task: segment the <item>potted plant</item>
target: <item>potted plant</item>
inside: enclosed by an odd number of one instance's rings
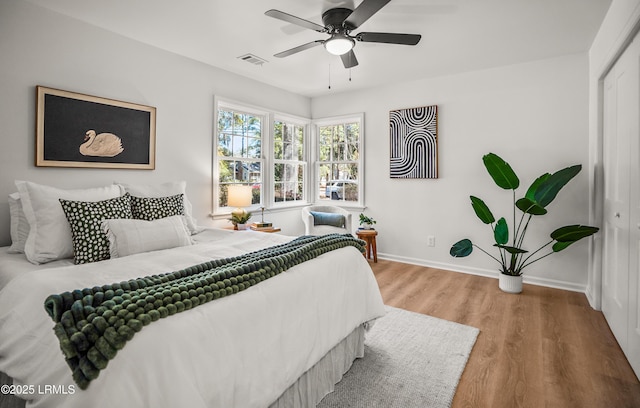
[[[359,217],[359,222],[363,229],[372,229],[372,225],[376,224],[376,221],[372,218],[367,216],[360,212]]]
[[[568,167],[551,174],[546,173],[536,179],[527,190],[524,197],[516,200],[516,190],[521,182],[509,164],[494,153],[490,153],[482,157],[485,167],[494,181],[500,188],[513,191],[513,211],[511,229],[504,217],[496,220],[485,202],[478,197],[470,196],[472,208],[483,223],[490,225],[499,257],[493,256],[467,239],[460,240],[451,247],[450,254],[455,257],[465,257],[471,254],[475,247],[500,263],[500,289],[507,292],[520,293],[522,289],[522,277],[523,269],[535,262],[557,252],[564,250],[573,243],[596,233],[600,229],[596,227],[581,225],[570,225],[559,228],[551,232],[549,241],[531,253],[523,249],[525,236],[530,222],[534,216],[541,216],[547,213],[546,207],[554,200],[560,189],[581,171],[581,164]],[[521,214],[518,221],[516,217],[517,208]],[[551,245],[547,253],[540,252]]]
[[[233,212],[231,216],[228,220],[232,222],[235,230],[245,230],[246,228],[246,222],[250,219],[252,215],[251,212],[248,212],[244,211],[242,212]]]

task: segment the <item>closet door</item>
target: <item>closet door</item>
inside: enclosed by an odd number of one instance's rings
[[[629,286],[629,303],[627,356],[636,374],[640,379],[640,36],[636,36],[635,40],[630,47],[634,69],[635,80],[632,84],[633,88],[629,92],[634,94],[633,104],[628,113],[632,120],[629,130],[630,148],[630,209]]]
[[[640,266],[640,209],[640,174],[638,162],[640,158],[639,144],[640,128],[640,40],[636,39],[621,56],[605,79],[604,85],[603,140],[603,161],[605,178],[603,231],[604,237],[602,287],[602,309],[611,329],[637,374],[640,374],[640,331],[638,291]]]
[[[604,107],[603,124],[604,128],[603,147],[603,161],[605,178],[604,185],[604,216],[602,232],[604,236],[602,281],[602,309],[610,327],[622,348],[626,347],[628,312],[629,251],[629,187],[630,181],[628,169],[629,158],[628,140],[625,140],[624,123],[625,115],[617,110],[625,105],[621,100],[630,75],[620,59],[604,80]]]

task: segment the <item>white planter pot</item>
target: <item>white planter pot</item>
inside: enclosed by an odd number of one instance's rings
[[[512,293],[517,294],[522,292],[522,285],[523,279],[522,275],[516,276],[507,275],[500,273],[499,276],[499,288],[503,291],[507,293]]]
[[[242,224],[238,223],[237,226],[237,230],[246,230],[247,228],[247,224]]]

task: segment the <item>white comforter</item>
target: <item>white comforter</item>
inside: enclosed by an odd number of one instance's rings
[[[377,283],[365,259],[355,248],[342,248],[296,266],[277,276],[239,293],[154,322],[135,335],[84,392],[75,386],[52,329],[54,324],[44,310],[43,301],[50,294],[176,270],[214,258],[232,256],[288,241],[290,237],[261,233],[208,230],[200,234],[197,245],[137,255],[91,264],[30,271],[12,279],[0,292],[0,370],[13,377],[16,383],[30,386],[27,397],[35,407],[242,407],[266,407],[357,326],[385,314]],[[59,394],[72,389],[72,394]]]

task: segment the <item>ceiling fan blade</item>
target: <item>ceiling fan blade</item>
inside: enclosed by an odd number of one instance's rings
[[[275,56],[273,57],[281,58],[286,57],[291,55],[302,51],[316,46],[321,44],[325,41],[321,40],[315,40],[317,41],[310,42],[290,49],[273,55]]]
[[[353,50],[350,50],[350,51],[340,56],[342,61],[345,68],[350,68],[354,67],[358,65],[358,63],[357,59]]]
[[[360,26],[383,7],[391,0],[364,0],[346,19],[343,24],[348,29],[352,30]]]
[[[422,35],[416,34],[407,34],[389,33],[367,32],[361,32],[355,36],[356,40],[363,42],[385,43],[392,44],[415,45],[420,41]]]
[[[321,32],[326,32],[325,27],[307,20],[303,19],[281,11],[272,9],[265,12],[265,15],[296,25],[316,31]]]

